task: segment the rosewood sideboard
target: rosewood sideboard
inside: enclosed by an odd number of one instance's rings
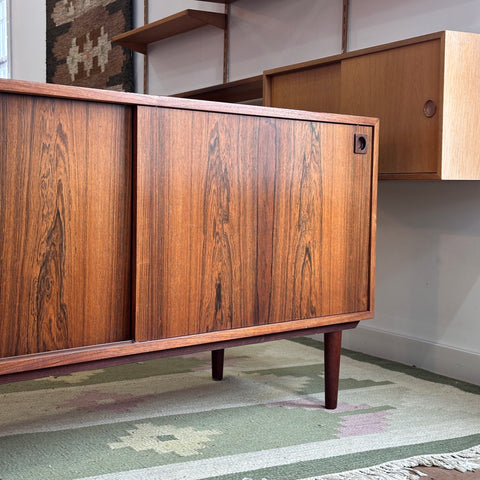
[[[378,120],[372,118],[217,103],[6,80],[0,80],[0,377],[1,383],[211,349],[213,378],[222,379],[225,347],[318,333],[325,333],[326,408],[336,408],[342,331],[374,315],[374,293]]]

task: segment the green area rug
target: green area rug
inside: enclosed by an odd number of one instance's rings
[[[339,406],[335,411],[324,409],[323,343],[306,338],[293,341],[282,341],[228,349],[226,353],[224,382],[210,381],[210,353],[160,360],[0,386],[0,480],[7,480],[161,480],[267,480],[395,478],[415,478],[414,466],[429,463],[472,470],[480,466],[480,387],[436,376],[417,369],[343,350],[340,379]]]

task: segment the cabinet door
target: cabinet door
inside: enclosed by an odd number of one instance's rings
[[[317,319],[311,326],[321,324],[321,317],[368,311],[373,308],[371,295],[372,237],[372,195],[374,191],[372,160],[372,143],[367,144],[365,152],[359,155],[354,152],[354,134],[364,134],[370,143],[373,139],[373,129],[369,127],[313,122],[292,122],[278,120],[276,126],[276,142],[272,152],[275,159],[274,176],[267,176],[268,180],[273,186],[274,194],[268,197],[272,204],[270,211],[274,212],[273,227],[259,225],[259,259],[263,258],[268,267],[269,281],[259,283],[258,297],[262,299],[260,322],[273,323],[303,319]]]
[[[145,340],[172,337],[240,327],[252,324],[255,320],[256,237],[257,219],[257,151],[265,145],[257,118],[209,112],[140,107],[137,114],[136,209],[136,233],[135,340]]]
[[[441,70],[441,41],[436,39],[420,43],[381,51],[342,60],[341,73],[341,113],[372,116],[380,118],[379,174],[439,174],[440,167],[441,106],[442,102],[441,87],[442,83]],[[435,102],[438,111],[432,116],[433,110],[429,109],[429,101]]]
[[[0,245],[0,357],[6,357],[130,339],[131,226],[131,111],[123,106],[10,94],[3,94],[0,99],[0,230],[2,237]]]
[[[372,147],[368,147],[365,154],[354,154],[354,133],[363,133],[373,137],[373,128],[337,124],[208,112],[140,107],[137,114],[135,300],[135,340],[150,340],[276,324],[301,319],[316,319],[311,326],[323,325],[322,317],[369,311],[371,307],[372,279],[372,194],[373,190]]]
[[[324,64],[308,68],[295,70],[290,72],[285,72],[273,73],[267,76],[267,91],[265,94],[265,103],[269,106],[312,111],[338,113],[340,106],[340,71],[341,73],[340,61],[329,64]]]

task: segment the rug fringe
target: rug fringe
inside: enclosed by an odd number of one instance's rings
[[[480,467],[480,446],[476,446],[462,451],[449,454],[422,455],[396,461],[389,462],[372,467],[333,474],[329,474],[304,480],[417,480],[428,475],[414,469],[417,467],[438,467],[450,470],[454,469],[463,473],[474,471]]]

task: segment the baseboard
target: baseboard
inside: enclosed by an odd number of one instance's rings
[[[464,351],[447,346],[428,342],[366,327],[360,326],[353,330],[344,330],[342,340],[342,347],[356,351],[399,362],[408,365],[412,365],[432,372],[475,384],[480,386],[480,354]]]

